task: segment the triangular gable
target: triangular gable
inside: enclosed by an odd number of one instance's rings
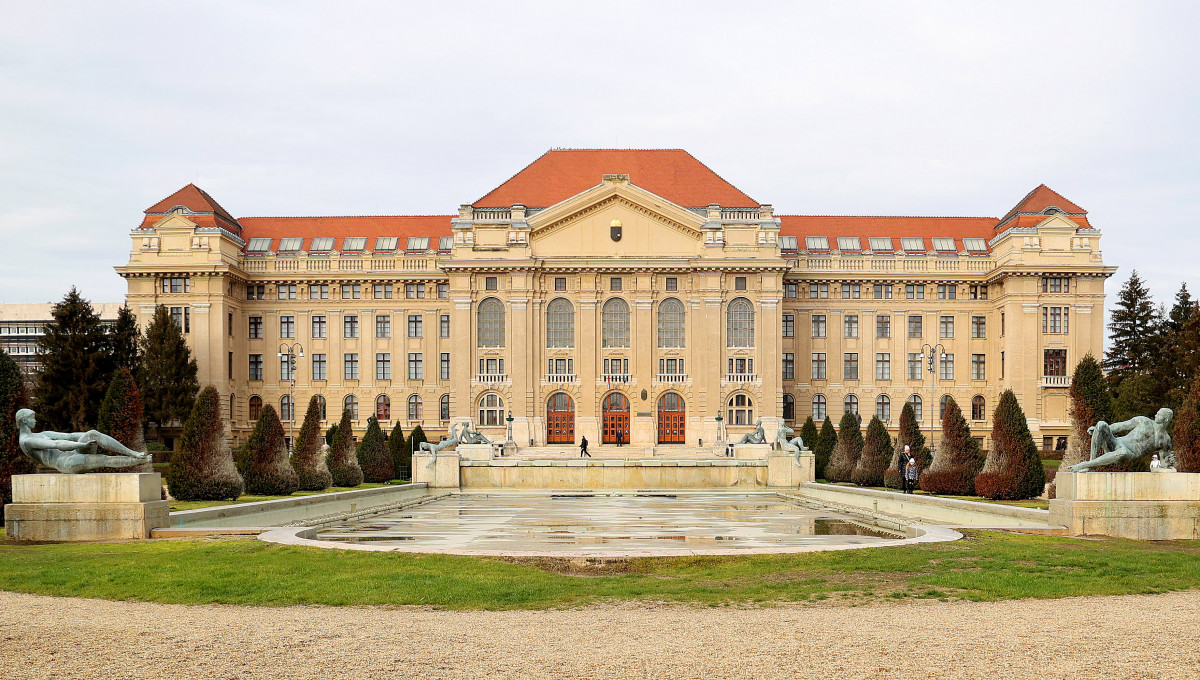
[[[1049,208],[1056,208],[1068,214],[1085,215],[1087,211],[1048,187],[1044,184],[1040,184],[1028,194],[1011,210],[1000,220],[998,228],[1013,217],[1020,214],[1034,214],[1041,213]]]
[[[648,218],[698,241],[702,239],[701,228],[705,222],[704,218],[640,187],[633,185],[623,177],[617,176],[552,207],[537,213],[528,219],[531,229],[531,236],[535,239],[570,225],[598,211],[611,206],[618,206]]]
[[[228,224],[233,231],[240,232],[241,227],[237,220],[230,214],[206,192],[190,182],[189,184],[144,211],[148,215],[165,215],[180,205],[192,213],[213,214]]]

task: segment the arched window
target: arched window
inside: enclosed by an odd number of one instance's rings
[[[503,304],[497,298],[488,298],[480,302],[477,312],[477,347],[503,347],[505,343],[505,312]]]
[[[249,403],[249,410],[248,415],[250,421],[257,421],[261,413],[262,405],[262,400],[258,395],[250,396]]]
[[[754,347],[754,311],[751,302],[744,298],[737,298],[729,303],[727,311],[727,347]]]
[[[327,419],[326,402],[325,398],[321,395],[316,395],[315,398],[316,398],[319,410],[319,416],[321,420]]]
[[[478,413],[478,425],[483,426],[496,426],[504,424],[504,404],[502,399],[497,393],[487,393],[480,399]]]
[[[938,418],[944,417],[947,408],[952,399],[951,395],[945,393],[940,401]]]
[[[753,407],[752,399],[744,394],[735,394],[729,399],[727,413],[728,416],[727,421],[729,425],[746,425],[753,424],[754,420]]]
[[[669,298],[662,301],[658,309],[658,348],[681,348],[685,346],[685,329],[686,315],[685,308],[682,302],[675,298]]]
[[[891,408],[890,397],[885,394],[880,394],[877,398],[875,406],[875,414],[881,421],[890,421],[891,415]]]
[[[282,395],[280,402],[280,419],[285,422],[294,420],[294,405],[292,396],[288,395]]]
[[[923,401],[920,395],[916,394],[912,394],[908,399],[908,403],[912,405],[915,418],[919,424],[922,419],[922,413]]]
[[[442,421],[448,421],[450,418],[450,394],[443,394],[439,400],[439,419]]]
[[[235,413],[236,395],[230,393],[229,398],[228,406],[229,410],[228,415],[228,419],[232,422],[235,418]]]
[[[546,314],[546,347],[551,348],[574,348],[574,312],[572,304],[564,298],[557,298],[548,304]]]
[[[816,394],[812,400],[812,413],[814,421],[823,421],[827,416],[827,400],[825,396],[821,394]]]
[[[845,397],[844,404],[844,411],[858,415],[859,413],[859,401],[856,395],[850,394]]]
[[[353,421],[358,420],[358,409],[359,403],[357,397],[354,395],[347,395],[344,400],[344,409],[349,412],[350,418]]]
[[[382,421],[390,420],[390,398],[386,395],[382,394],[377,397],[375,404],[375,419]]]
[[[985,420],[985,398],[981,395],[976,395],[972,400],[972,420],[981,421]]]
[[[793,396],[785,393],[783,396],[783,419],[786,421],[795,421],[795,400]]]
[[[419,395],[414,394],[409,397],[407,402],[408,420],[413,421],[418,421],[422,420],[422,401]]]
[[[630,346],[630,320],[629,305],[621,298],[612,298],[605,302],[602,308],[602,347],[609,348],[626,348]]]
[[[569,395],[563,392],[557,392],[550,397],[548,404],[548,411],[555,412],[574,412],[573,402]]]

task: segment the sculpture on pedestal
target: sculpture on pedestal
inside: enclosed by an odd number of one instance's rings
[[[1162,468],[1173,469],[1175,461],[1172,441],[1168,429],[1173,416],[1172,409],[1161,408],[1153,420],[1140,415],[1123,422],[1111,424],[1101,421],[1087,430],[1092,437],[1089,460],[1070,466],[1069,470],[1073,472],[1086,472],[1101,466],[1133,462],[1156,452],[1160,453]]]
[[[31,432],[36,423],[35,412],[29,409],[19,409],[15,417],[19,432],[18,445],[23,452],[38,463],[64,473],[75,474],[104,469],[115,469],[124,468],[147,462],[152,458],[150,454],[131,450],[112,437],[94,430],[81,433],[63,433],[51,431]],[[109,455],[97,453],[98,449],[115,452],[120,455]]]
[[[477,431],[472,430],[469,422],[463,422],[451,426],[446,438],[437,444],[432,444],[428,442],[420,442],[419,451],[432,453],[430,467],[436,462],[437,454],[444,449],[459,444],[476,444],[481,443],[492,444],[489,439]]]
[[[778,447],[781,452],[793,455],[797,465],[800,465],[799,455],[802,451],[806,450],[802,438],[798,436],[794,437],[789,436],[794,434],[794,430],[780,421],[776,436],[772,446],[774,448]]]
[[[745,435],[736,443],[740,444],[760,444],[765,443],[765,431],[762,424],[762,420],[760,419],[756,421],[756,429],[752,432]]]

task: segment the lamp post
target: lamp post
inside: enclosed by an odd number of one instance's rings
[[[922,347],[921,359],[926,361],[926,367],[931,377],[930,432],[930,448],[931,458],[935,451],[934,440],[934,404],[937,400],[936,393],[936,361],[945,357],[945,347],[940,342],[933,346],[926,342]]]
[[[717,441],[723,445],[727,444],[723,435],[722,428],[723,419],[719,412],[715,419],[717,426]]]
[[[300,342],[292,343],[280,343],[278,355],[281,359],[285,357],[288,361],[290,379],[288,392],[290,408],[289,429],[289,453],[294,447],[294,426],[296,406],[294,400],[295,377],[297,366],[296,358],[304,358],[303,346]]]
[[[507,429],[506,431],[507,435],[506,442],[513,442],[513,436],[512,423],[514,419],[511,410],[509,410],[506,419]]]

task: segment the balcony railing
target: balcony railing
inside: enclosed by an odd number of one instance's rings
[[[657,382],[664,383],[682,383],[687,382],[689,376],[685,373],[673,373],[665,374],[659,373],[656,377]]]
[[[576,375],[572,373],[573,374],[546,374],[545,381],[549,383],[572,383],[576,381]]]
[[[486,373],[484,374],[476,374],[475,378],[475,382],[480,383],[505,383],[507,379],[507,374],[494,374]]]
[[[605,383],[629,383],[631,376],[630,374],[613,374],[601,374],[599,381]]]
[[[757,374],[751,373],[727,373],[725,376],[725,382],[738,383],[750,383],[755,382],[758,378]]]
[[[1057,388],[1068,387],[1072,386],[1072,380],[1073,376],[1068,375],[1066,376],[1042,376],[1040,383],[1040,387],[1053,387]]]

